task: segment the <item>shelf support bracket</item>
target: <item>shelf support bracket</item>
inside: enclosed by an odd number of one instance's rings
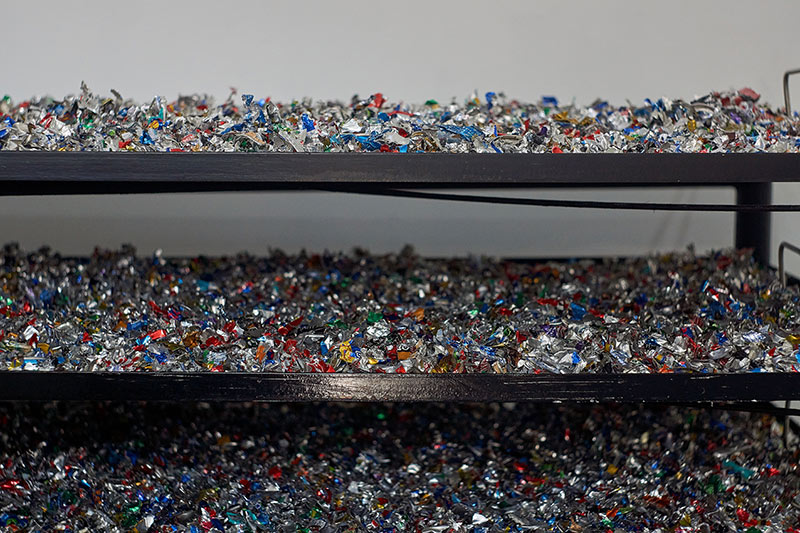
[[[737,249],[751,248],[755,259],[762,265],[768,266],[770,257],[771,216],[769,212],[737,212],[735,220],[735,245]],[[736,185],[736,205],[760,204],[765,205],[772,203],[772,183],[745,183]]]

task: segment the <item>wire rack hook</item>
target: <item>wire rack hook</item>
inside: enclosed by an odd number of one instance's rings
[[[789,84],[789,77],[796,74],[800,74],[800,69],[794,69],[785,72],[783,76],[783,88],[785,108],[786,113],[789,117],[792,114],[791,109],[790,99]]]
[[[779,246],[778,251],[778,272],[781,285],[785,288],[787,284],[787,277],[785,269],[785,250],[787,249],[799,255],[800,255],[800,247],[794,245],[786,241],[782,241]]]

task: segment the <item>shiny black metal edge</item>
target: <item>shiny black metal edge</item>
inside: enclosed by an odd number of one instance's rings
[[[397,186],[421,188],[568,186],[681,185],[726,185],[800,181],[800,154],[476,154],[394,154],[358,153],[324,154],[270,153],[120,153],[98,152],[0,152],[0,194],[43,194],[219,191],[327,188],[338,186],[374,188]]]
[[[208,373],[144,373],[0,371],[0,400],[153,400],[176,401],[264,401],[268,402],[321,401],[365,402],[370,401],[435,401],[476,402],[499,401],[587,402],[596,401],[650,402],[764,401],[796,398],[800,387],[800,373],[686,374],[589,374],[579,375],[440,374],[432,375],[410,374],[360,374]]]

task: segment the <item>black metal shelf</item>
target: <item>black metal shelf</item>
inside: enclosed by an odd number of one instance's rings
[[[731,186],[737,189],[737,204],[770,204],[772,183],[800,181],[800,154],[746,153],[718,154],[490,154],[283,153],[184,153],[38,152],[0,152],[0,195],[100,194],[323,189],[364,192],[393,188],[589,187],[674,186]],[[766,263],[769,258],[770,216],[763,213],[736,213],[735,245],[740,248],[755,248],[755,258]]]
[[[743,153],[723,154],[450,154],[318,153],[136,153],[84,152],[0,152],[0,181],[2,194],[134,193],[218,191],[330,189],[356,186],[365,190],[387,187],[423,188],[496,187],[589,187],[649,185],[714,186],[800,181],[800,154]]]
[[[481,402],[494,401],[543,401],[584,402],[593,401],[652,402],[770,401],[795,398],[800,387],[800,373],[684,374],[573,374],[565,375],[543,374],[433,374],[217,373],[143,373],[4,371],[0,374],[0,400],[153,400],[186,401],[411,401]]]
[[[394,188],[436,188],[697,186],[736,187],[738,204],[770,204],[772,182],[800,182],[800,154],[366,154],[210,153],[0,152],[0,195],[35,194],[39,195],[324,189],[363,192]],[[762,401],[794,398],[800,388],[800,374],[580,374],[576,375],[440,374],[436,375],[185,373],[100,373],[4,371],[0,373],[0,400],[116,399],[306,401],[646,401],[675,402],[720,401]],[[762,212],[736,214],[735,246],[754,249],[757,261],[769,262],[770,214]]]

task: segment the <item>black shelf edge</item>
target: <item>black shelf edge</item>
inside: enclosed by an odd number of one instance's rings
[[[62,152],[0,152],[0,194],[34,194],[176,192],[327,189],[359,187],[364,190],[392,187],[420,188],[529,187],[537,186],[566,187],[661,185],[729,186],[738,184],[800,181],[800,154],[743,153],[725,154],[481,154],[290,153],[162,153]]]
[[[596,401],[644,402],[769,401],[797,398],[800,387],[800,373],[684,374],[595,374],[575,375],[443,374],[431,375],[409,374],[391,374],[175,373],[50,372],[30,371],[0,371],[0,400],[122,400],[294,402],[303,401],[411,401],[500,402],[527,401],[591,402]]]

